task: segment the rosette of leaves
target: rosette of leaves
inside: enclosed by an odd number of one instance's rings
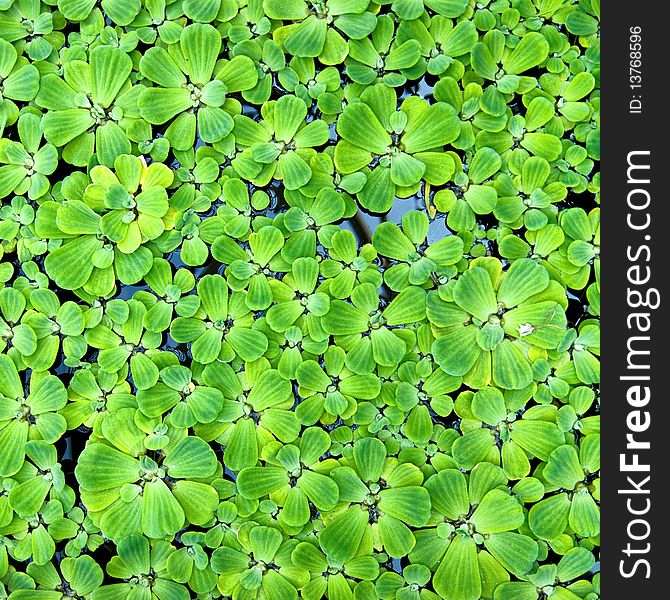
[[[317,57],[322,64],[331,65],[341,64],[347,55],[349,49],[347,43],[348,39],[363,40],[376,28],[376,18],[372,12],[368,12],[369,0],[324,0],[314,3],[310,3],[304,0],[293,0],[289,3],[276,0],[264,0],[263,5],[266,14],[270,19],[279,20],[284,24],[273,31],[273,36],[284,48],[290,54],[297,57]]]
[[[107,574],[113,578],[123,580],[123,583],[112,583],[98,587],[91,600],[108,600],[142,598],[149,600],[157,600],[161,598],[170,598],[176,600],[186,600],[191,596],[186,587],[172,580],[167,570],[167,563],[170,557],[176,550],[169,542],[163,540],[149,541],[143,536],[135,534],[126,537],[118,542],[116,547],[117,555],[112,557],[106,567]]]
[[[340,459],[341,466],[333,469],[329,474],[339,488],[339,506],[327,515],[323,515],[325,527],[318,535],[319,544],[329,559],[345,563],[361,553],[365,554],[374,548],[393,557],[404,557],[415,545],[416,541],[411,527],[423,527],[429,520],[431,507],[428,492],[423,486],[423,473],[412,463],[400,463],[397,459],[387,456],[387,449],[377,438],[365,437],[354,441],[352,459]]]
[[[292,95],[285,95],[276,100],[267,101],[261,108],[262,121],[258,122],[244,115],[234,116],[235,126],[233,132],[236,145],[240,151],[231,162],[235,170],[241,178],[250,181],[259,187],[266,185],[272,178],[281,180],[287,190],[296,190],[307,184],[312,176],[310,160],[316,153],[315,149],[323,145],[328,141],[330,133],[327,123],[319,118],[306,122],[308,107],[302,99]]]
[[[68,385],[68,403],[58,412],[65,417],[68,430],[76,429],[82,425],[93,430],[94,434],[99,437],[103,436],[101,428],[103,420],[111,413],[122,408],[135,408],[137,404],[129,383],[121,373],[107,373],[94,363],[91,368],[83,369],[76,369]]]
[[[62,289],[75,290],[83,287],[84,291],[94,296],[107,296],[113,293],[117,279],[124,284],[135,284],[151,270],[154,256],[145,243],[158,237],[165,230],[168,219],[169,203],[166,188],[173,182],[173,172],[166,166],[157,162],[147,166],[142,158],[124,154],[117,157],[114,163],[114,171],[100,164],[90,171],[91,183],[81,190],[82,180],[71,181],[73,189],[67,189],[67,198],[61,203],[48,201],[41,205],[37,214],[36,231],[46,237],[63,239],[63,245],[49,253],[45,261],[46,272]]]
[[[338,171],[345,175],[359,171],[373,163],[365,185],[356,196],[363,207],[374,212],[388,212],[396,196],[407,197],[417,191],[422,180],[432,185],[441,185],[447,182],[454,170],[453,158],[443,151],[443,146],[457,138],[460,131],[460,122],[455,110],[447,103],[437,102],[431,105],[416,96],[405,99],[397,110],[396,91],[382,84],[377,84],[364,90],[358,101],[352,101],[347,105],[337,121],[337,132],[342,138],[335,147],[334,161]]]
[[[251,192],[240,179],[230,178],[223,182],[220,199],[223,203],[217,209],[217,214],[224,222],[224,234],[239,240],[247,239],[252,230],[252,222],[268,208],[270,199],[266,191],[258,189]]]
[[[172,227],[163,232],[152,244],[161,254],[166,255],[178,249],[180,261],[189,266],[200,266],[209,258],[209,248],[207,243],[212,241],[205,232],[210,230],[213,217],[203,218],[202,213],[209,211],[212,205],[212,200],[195,187],[200,185],[194,182],[201,179],[196,174],[192,183],[188,177],[186,182],[173,192],[170,199],[170,223]],[[210,173],[205,177],[211,181],[215,179],[219,166],[214,160],[213,168],[214,176]],[[177,176],[183,175],[183,171],[177,170]]]
[[[591,182],[588,177],[594,167],[594,162],[588,155],[588,151],[583,146],[573,143],[569,140],[562,140],[563,150],[562,157],[555,162],[555,175],[562,184],[571,189],[574,194],[581,194],[587,190],[599,193],[599,180],[597,177]]]
[[[236,14],[230,18],[225,20],[225,25],[219,30],[236,46],[245,41],[258,41],[262,42],[266,41],[265,36],[272,30],[272,24],[269,18],[265,14],[263,6],[263,0],[251,0],[246,6],[240,7],[236,10]],[[254,103],[260,104],[263,102],[255,102]]]
[[[478,149],[468,161],[467,173],[460,170],[453,176],[454,183],[436,193],[433,199],[436,207],[439,211],[447,213],[447,227],[458,232],[475,230],[477,226],[477,215],[486,215],[492,213],[498,202],[498,194],[492,182],[492,178],[499,170],[502,164],[502,160],[498,153],[489,147],[483,147]]]
[[[478,143],[489,145],[502,155],[508,158],[514,170],[529,154],[546,160],[551,163],[556,165],[564,151],[561,138],[565,133],[563,125],[559,118],[552,116],[554,110],[546,105],[538,110],[538,114],[531,114],[535,107],[532,102],[526,113],[525,117],[519,114],[512,115],[507,124],[507,131],[489,134],[488,132],[483,132],[478,135]],[[531,121],[532,116],[536,118],[536,122]]]
[[[342,110],[342,101],[344,97],[344,92],[341,87],[340,73],[336,67],[327,67],[317,71],[314,59],[293,57],[289,62],[287,67],[278,72],[278,79],[283,87],[305,101],[308,106],[312,105],[314,101],[321,112],[321,116],[327,123],[331,123]]]
[[[536,389],[533,395],[533,399],[540,404],[548,404],[557,399],[565,402],[571,390],[571,385],[562,377],[557,374],[557,369],[561,366],[562,360],[552,361],[545,358],[539,358],[532,363],[534,381],[536,382]]]
[[[559,251],[551,254],[548,259],[549,265],[557,270],[567,287],[578,290],[583,289],[591,279],[592,267],[599,270],[600,254],[600,209],[596,208],[588,213],[580,207],[573,207],[560,212],[558,221],[560,226],[565,234],[565,240]]]
[[[161,42],[167,45],[178,42],[181,32],[187,21],[184,15],[183,2],[160,2],[143,2],[139,12],[130,25],[126,26],[124,30],[141,42],[148,45],[160,45]]]
[[[457,265],[463,258],[463,240],[457,236],[447,236],[429,245],[427,241],[430,223],[426,213],[416,210],[405,212],[401,222],[402,228],[390,221],[379,224],[372,236],[372,243],[379,254],[393,260],[394,264],[385,269],[384,280],[393,291],[401,291],[410,286],[424,286],[432,281],[432,277],[453,277],[458,273]]]
[[[202,376],[205,383],[220,390],[224,396],[223,408],[214,423],[196,427],[198,435],[208,440],[213,439],[224,446],[223,463],[235,472],[257,464],[262,449],[268,442],[279,440],[284,443],[294,442],[300,433],[300,424],[292,409],[294,399],[291,384],[274,369],[269,368],[267,361],[261,359],[238,374],[228,364],[217,362],[206,365]]]
[[[77,557],[88,552],[94,552],[105,542],[98,527],[94,525],[91,519],[80,506],[73,506],[64,516],[56,519],[48,525],[48,532],[55,542],[59,542],[66,541],[65,548],[65,554],[69,557]]]
[[[46,371],[31,373],[29,395],[25,396],[23,384],[15,365],[6,354],[0,354],[0,398],[2,398],[2,411],[0,415],[0,475],[5,477],[12,476],[20,470],[24,460],[28,440],[41,440],[50,444],[56,442],[66,430],[65,418],[56,412],[67,404],[67,393],[63,384],[58,377],[51,375]]]
[[[566,129],[571,129],[578,123],[590,120],[593,110],[588,97],[596,86],[596,81],[592,73],[582,71],[568,78],[547,74],[542,75],[543,88],[533,90],[523,97],[524,105],[529,108],[536,98],[545,99],[555,107],[556,112],[562,116]],[[550,114],[545,104],[543,104],[546,114]]]
[[[448,70],[435,85],[434,96],[436,100],[447,102],[456,109],[461,120],[461,128],[460,135],[451,144],[455,149],[468,151],[474,148],[483,148],[491,145],[499,148],[499,137],[491,135],[502,131],[506,126],[510,116],[505,106],[498,103],[492,103],[489,97],[496,92],[492,88],[485,95],[481,85],[473,80],[462,86],[456,73],[452,76]],[[499,151],[503,152],[502,143]]]
[[[459,58],[466,59],[472,48],[479,38],[476,27],[472,21],[464,20],[455,24],[451,19],[441,14],[437,14],[425,22],[419,18],[412,20],[401,20],[398,25],[396,38],[400,44],[413,39],[418,41],[421,45],[421,58],[415,65],[403,71],[408,78],[413,80],[418,79],[426,73],[433,75],[441,75],[450,69],[463,68]]]
[[[20,262],[27,263],[34,257],[45,253],[49,245],[49,241],[40,238],[36,235],[34,225],[36,210],[24,196],[14,196],[11,201],[0,208],[0,253],[9,253],[15,251]]]
[[[209,423],[215,420],[222,409],[224,400],[223,395],[218,389],[203,385],[193,380],[193,374],[189,368],[181,365],[171,365],[160,370],[158,383],[147,389],[142,389],[137,392],[137,402],[139,410],[148,417],[157,418],[169,412],[168,424],[176,428],[185,429],[192,427],[197,423]]]
[[[19,141],[14,141],[4,138],[0,140],[0,164],[5,165],[0,167],[0,199],[13,194],[20,196],[25,194],[30,201],[38,200],[47,194],[50,188],[49,176],[56,170],[58,162],[58,152],[52,144],[42,144],[42,134],[40,128],[40,117],[34,113],[26,112],[19,117],[17,128],[19,136]]]
[[[395,390],[395,405],[404,415],[404,432],[408,439],[417,444],[427,444],[431,438],[433,433],[433,412],[441,417],[446,417],[452,412],[454,403],[449,393],[458,389],[461,384],[461,378],[449,375],[439,368],[434,370],[431,362],[422,361],[417,363],[407,362],[400,365],[397,373],[399,382]]]
[[[342,218],[349,219],[354,217],[358,209],[358,205],[352,196],[362,189],[365,184],[367,178],[365,173],[359,172],[344,176],[336,172],[332,157],[333,146],[328,146],[324,152],[313,156],[310,160],[310,165],[312,169],[312,176],[308,183],[298,190],[285,190],[284,197],[290,207],[303,207],[303,211],[307,211],[317,197],[329,190],[328,197],[333,198],[332,191],[337,192],[340,198],[344,203],[344,210]],[[327,243],[332,235],[342,228],[331,226],[322,231],[320,241]]]
[[[8,495],[8,503],[12,510],[23,519],[29,520],[41,511],[47,498],[51,500],[59,500],[65,488],[65,477],[59,464],[55,446],[41,440],[31,440],[25,444],[26,460],[21,469],[13,477],[15,483]]]
[[[346,74],[354,83],[364,86],[379,82],[391,87],[401,87],[407,80],[404,71],[416,65],[421,57],[421,45],[416,39],[407,40],[401,44],[395,36],[395,22],[391,15],[385,14],[377,17],[374,30],[370,36],[349,40],[349,51],[345,61]]]
[[[10,2],[8,7],[3,6],[0,15],[0,30],[2,39],[16,44],[17,48],[26,53],[33,62],[47,59],[56,50],[60,50],[65,40],[64,34],[53,29],[63,29],[64,21],[57,16],[54,24],[54,15],[48,7],[38,0],[22,0],[18,2]]]
[[[322,286],[332,298],[343,300],[350,297],[355,286],[364,283],[371,283],[377,288],[381,286],[383,279],[376,262],[378,253],[372,244],[367,243],[358,248],[353,233],[347,230],[338,230],[327,241],[326,245],[329,258],[320,261],[320,274],[326,279]]]
[[[164,132],[174,149],[189,150],[195,142],[196,132],[204,142],[213,143],[221,141],[232,131],[234,123],[228,110],[235,108],[226,98],[228,94],[255,87],[258,78],[256,70],[251,59],[244,55],[237,56],[222,64],[217,64],[222,41],[220,33],[210,24],[194,23],[182,29],[178,43],[169,45],[167,50],[161,46],[151,47],[141,58],[139,68],[143,76],[157,85],[143,90],[138,99],[139,112],[145,120],[154,125],[170,124]]]
[[[236,547],[225,545],[213,551],[211,559],[211,567],[219,575],[217,587],[221,594],[242,598],[259,599],[264,597],[276,599],[297,600],[298,596],[297,590],[308,581],[309,573],[294,566],[291,560],[291,553],[295,545],[290,540],[286,540],[278,529],[247,522],[241,530]]]
[[[356,431],[360,432],[357,437],[366,435],[383,438],[391,432],[396,433],[400,432],[402,426],[405,421],[406,415],[396,404],[394,394],[396,389],[395,382],[382,382],[380,394],[372,400],[358,402],[355,414],[349,420],[357,426]],[[347,428],[343,426],[337,433],[334,455],[350,456],[353,437],[346,433]]]
[[[38,513],[27,515],[23,518],[15,518],[4,531],[12,537],[7,539],[13,559],[20,562],[31,561],[39,565],[47,564],[54,556],[57,548],[54,541],[48,532],[48,526],[62,516],[64,511],[62,494],[59,499],[53,497],[43,504]],[[69,488],[65,487],[63,493]],[[27,587],[32,586],[29,582]]]
[[[590,414],[595,401],[595,393],[591,388],[584,386],[578,386],[571,391],[566,404],[558,409],[556,420],[562,431],[578,433],[585,435],[600,433],[600,414]]]
[[[506,47],[504,34],[500,31],[493,29],[482,36],[481,40],[472,47],[471,54],[471,66],[475,73],[486,80],[493,82],[495,93],[491,95],[497,98],[496,102],[506,104],[505,94],[510,94],[519,90],[520,85],[526,85],[522,80],[522,74],[543,63],[547,58],[549,51],[549,44],[544,36],[540,33],[531,31],[522,36],[514,48]]]
[[[206,548],[213,549],[223,546],[236,546],[237,532],[245,522],[253,520],[252,516],[257,514],[258,503],[245,501],[237,492],[235,483],[228,479],[219,479],[214,483],[221,499],[213,520],[209,525],[205,536]]]
[[[528,581],[504,582],[497,587],[493,596],[494,600],[538,600],[542,595],[569,600],[577,600],[585,597],[582,593],[583,589],[593,590],[593,586],[586,579],[579,579],[590,571],[594,566],[596,561],[592,552],[582,547],[575,547],[568,550],[556,564],[544,564],[539,567],[536,572],[527,576]]]
[[[274,224],[287,230],[289,235],[281,251],[282,257],[288,262],[292,263],[300,256],[314,256],[316,252],[317,241],[322,242],[328,234],[338,230],[337,226],[333,224],[343,218],[346,210],[346,203],[339,193],[329,188],[324,188],[313,198],[308,198],[301,195],[294,196],[287,211],[283,213],[274,219]]]
[[[38,585],[37,589],[31,588],[18,589],[12,592],[9,597],[13,600],[51,600],[66,597],[66,593],[75,594],[83,600],[89,600],[102,583],[104,578],[103,571],[91,556],[83,556],[75,558],[64,558],[59,564],[59,570],[50,561],[45,564],[30,563],[26,569],[26,574],[32,578],[33,586]]]
[[[564,231],[556,224],[550,223],[537,230],[527,230],[524,234],[524,239],[517,235],[506,235],[499,240],[498,245],[500,256],[511,261],[521,258],[532,258],[536,260],[547,259],[548,256],[562,246],[565,239]]]
[[[189,588],[197,593],[206,594],[216,588],[217,577],[209,566],[209,556],[204,550],[206,534],[201,532],[185,532],[181,537],[182,547],[168,557],[167,570],[173,580],[179,583],[188,583]]]
[[[550,168],[549,164],[543,157],[531,156],[523,164],[520,175],[514,178],[505,173],[499,174],[496,178],[494,186],[499,196],[498,202],[493,210],[494,216],[507,226],[513,229],[524,227],[530,231],[537,231],[548,225],[550,218],[553,222],[556,210],[552,205],[565,199],[567,192],[565,186],[558,182],[549,182]]]
[[[291,266],[291,272],[285,275],[280,284],[275,286],[274,293],[275,303],[268,310],[266,314],[266,321],[271,329],[282,334],[302,317],[306,322],[310,336],[319,341],[327,337],[321,330],[319,318],[326,314],[330,308],[330,297],[317,289],[319,274],[319,264],[316,259],[309,257],[301,257],[294,260]]]
[[[327,425],[335,422],[338,418],[349,419],[356,412],[359,401],[376,399],[381,389],[381,382],[375,373],[357,374],[345,367],[346,352],[338,346],[330,346],[323,354],[323,368],[314,360],[305,360],[297,368],[295,378],[298,384],[298,393],[303,399],[295,410],[296,416],[303,425],[313,425],[318,421]]]
[[[575,385],[581,383],[589,385],[600,383],[600,364],[598,358],[600,354],[600,327],[597,321],[589,319],[581,322],[577,330],[573,328],[569,329],[557,350],[562,353],[558,359],[556,370],[556,375],[564,379],[570,384]]]
[[[285,243],[285,237],[280,229],[271,225],[267,225],[250,234],[248,241],[248,251],[240,246],[237,241],[225,235],[217,236],[212,245],[212,256],[221,263],[227,265],[225,272],[228,284],[236,293],[246,291],[244,302],[250,311],[266,310],[271,304],[273,300],[273,291],[270,282],[274,280],[278,272],[285,272],[290,270],[290,265],[281,257],[281,251]],[[305,252],[304,256],[309,256],[309,252]]]
[[[127,155],[121,155],[114,160],[114,171],[104,166],[99,166],[92,169],[90,175],[92,183],[84,191],[84,202],[95,211],[104,212],[100,220],[100,230],[105,237],[117,245],[118,249],[125,254],[134,254],[144,242],[157,238],[166,228],[166,218],[169,208],[168,195],[166,189],[173,183],[174,176],[169,167],[160,163],[152,163],[148,166],[142,157]]]
[[[292,326],[280,335],[268,327],[266,322],[263,329],[268,337],[269,347],[266,357],[285,379],[295,379],[295,373],[298,366],[306,360],[314,359],[324,352],[329,347],[329,341],[327,337],[316,341],[310,336],[305,321],[300,322],[296,325]]]
[[[449,374],[463,377],[470,387],[479,388],[487,385],[492,381],[502,389],[521,389],[531,384],[533,377],[528,351],[532,347],[549,350],[556,348],[564,335],[566,324],[564,291],[558,284],[552,285],[547,270],[531,259],[518,259],[503,273],[501,263],[496,259],[478,260],[472,262],[470,268],[461,275],[451,289],[452,302],[440,303],[436,311],[443,310],[440,323],[444,333],[432,345],[433,354],[437,363]],[[428,311],[429,321],[434,316]]]
[[[456,402],[456,412],[461,418],[461,428],[464,434],[453,442],[451,453],[459,468],[468,470],[485,461],[501,466],[507,478],[511,480],[521,479],[529,475],[531,468],[529,458],[537,456],[545,460],[554,449],[564,442],[564,437],[558,427],[551,421],[531,420],[530,412],[527,419],[519,420],[517,413],[524,405],[510,393],[506,396],[496,387],[484,387],[474,393],[466,392],[460,395]],[[540,436],[537,440],[533,440],[533,436]]]
[[[242,90],[241,95],[246,101],[256,105],[262,105],[270,99],[274,76],[286,67],[286,57],[280,45],[273,40],[259,37],[255,39],[246,39],[235,44],[231,49],[231,55],[235,56],[239,54],[247,56],[253,61],[258,73],[258,80],[255,86],[247,90]],[[258,27],[264,28],[265,26],[262,20],[255,20],[249,28],[245,27],[242,35],[246,36],[254,29]],[[249,3],[256,10],[263,13],[262,0],[255,0]],[[233,31],[235,20],[231,24],[231,36],[235,35]],[[245,9],[241,10],[240,16]]]
[[[153,293],[142,290],[135,293],[133,298],[145,304],[147,311],[143,318],[143,325],[149,331],[157,333],[168,330],[173,320],[174,315],[187,318],[193,316],[197,311],[200,305],[199,295],[190,293],[195,289],[196,284],[194,275],[185,268],[179,268],[173,273],[170,263],[162,258],[155,258],[150,272],[145,276],[145,280]]]
[[[569,444],[561,445],[552,452],[543,466],[541,475],[547,488],[547,494],[545,498],[531,507],[528,517],[528,523],[531,530],[538,538],[551,541],[557,538],[567,530],[585,538],[597,538],[600,533],[600,482],[599,478],[600,460],[600,444],[599,435],[587,435],[580,440],[578,448]]]
[[[299,440],[292,444],[283,445],[278,442],[268,442],[261,451],[261,459],[266,463],[262,466],[246,467],[239,472],[237,479],[238,492],[245,498],[253,500],[268,496],[280,507],[278,518],[280,525],[290,528],[301,528],[311,519],[311,505],[321,512],[327,512],[333,509],[338,501],[338,486],[329,476],[329,471],[338,464],[334,459],[320,460],[326,454],[331,442],[327,432],[317,427],[311,427],[304,430]]]
[[[126,131],[134,119],[138,119],[137,96],[141,88],[131,84],[132,58],[121,49],[110,46],[97,46],[90,51],[87,62],[78,58],[64,62],[62,77],[53,72],[45,75],[35,100],[36,104],[47,111],[42,118],[42,130],[47,141],[62,150],[62,160],[75,166],[86,166],[94,153],[100,163],[111,168],[117,156],[131,152],[131,144]]]
[[[310,572],[311,576],[309,582],[300,589],[301,597],[307,600],[317,600],[325,597],[332,598],[339,597],[350,598],[355,597],[357,586],[362,581],[373,581],[379,576],[379,563],[373,555],[364,555],[355,557],[343,563],[334,560],[325,555],[316,543],[308,542],[301,542],[296,545],[291,554],[291,560],[295,566]]]
[[[219,274],[203,276],[197,283],[197,293],[200,300],[200,307],[192,317],[177,317],[170,326],[170,334],[175,341],[190,344],[190,350],[194,360],[203,364],[209,364],[216,360],[231,361],[238,357],[245,362],[251,362],[261,357],[268,348],[267,337],[258,328],[253,328],[254,319],[242,293],[229,293],[228,282]]]
[[[433,588],[441,597],[449,599],[475,600],[492,596],[497,585],[510,580],[510,575],[522,577],[534,569],[538,555],[538,545],[534,539],[518,531],[525,521],[522,507],[506,488],[507,479],[499,467],[484,463],[479,465],[468,475],[456,469],[444,469],[429,477],[425,485],[430,495],[433,510],[430,522],[432,527],[416,532],[417,545],[409,555],[411,563],[426,565],[433,571]]]
[[[408,351],[407,343],[399,326],[421,322],[425,317],[425,293],[423,289],[413,286],[408,287],[399,294],[385,307],[381,306],[377,290],[372,283],[364,283],[353,289],[350,303],[340,300],[332,300],[328,313],[321,318],[321,326],[325,332],[336,337],[337,342],[347,351],[346,364],[347,368],[358,374],[372,373],[377,365],[391,369],[397,366]]]
[[[220,175],[221,164],[225,159],[224,154],[206,146],[201,146],[195,152],[193,148],[185,150],[175,150],[174,154],[180,165],[175,172],[176,177],[181,183],[181,187],[193,188],[195,192],[194,205],[204,204],[204,197],[213,202],[221,193],[221,186],[218,180]],[[207,210],[210,206],[205,206],[202,211]]]
[[[144,317],[147,311],[145,306],[140,301],[132,299],[128,301],[117,299],[107,304],[107,319],[86,331],[84,337],[88,345],[99,350],[97,360],[102,370],[110,374],[120,373],[127,374],[129,367],[135,386],[141,390],[153,386],[158,378],[158,367],[152,362],[151,357],[160,345],[162,337],[160,333],[147,332],[143,326]]]
[[[56,294],[52,291],[47,289],[37,289],[30,292],[29,307],[21,319],[23,324],[27,325],[35,334],[35,350],[30,354],[22,357],[23,363],[29,368],[35,371],[41,371],[51,368],[56,362],[60,351],[64,354],[66,364],[77,364],[87,350],[86,343],[82,336],[85,326],[84,314],[82,308],[73,301],[66,301],[61,305]]]
[[[82,500],[95,524],[99,526],[104,536],[118,543],[127,536],[140,532],[152,539],[171,537],[187,523],[204,526],[211,519],[218,504],[218,495],[210,483],[221,468],[212,449],[201,439],[191,436],[173,434],[160,450],[147,451],[144,444],[145,434],[133,423],[134,409],[126,408],[109,415],[102,425],[104,441],[91,440],[80,456],[74,471],[80,486]]]
[[[27,306],[27,301],[24,295],[13,287],[5,287],[0,290],[0,348],[9,355],[13,354],[12,349],[23,357],[33,355],[37,349],[37,337],[34,330],[28,325],[21,321]]]
[[[431,572],[425,565],[407,565],[400,574],[390,571],[383,572],[375,583],[375,589],[377,596],[383,600],[402,600],[406,599],[419,600],[439,600],[438,596],[428,588],[431,578]]]

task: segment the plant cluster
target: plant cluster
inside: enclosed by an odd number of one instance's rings
[[[12,600],[298,600],[599,600],[599,311],[599,0],[0,0],[0,597]]]

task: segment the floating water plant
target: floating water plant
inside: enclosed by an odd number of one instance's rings
[[[171,600],[231,598],[235,600],[519,600],[599,598],[600,416],[599,6],[597,2],[430,0],[167,0],[0,0],[0,596],[12,600]]]

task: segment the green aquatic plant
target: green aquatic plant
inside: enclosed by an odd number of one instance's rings
[[[0,597],[12,600],[299,600],[600,600],[600,6],[596,0],[376,0],[0,0]]]

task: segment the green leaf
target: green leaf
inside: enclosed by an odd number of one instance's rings
[[[495,295],[489,274],[486,270],[480,267],[472,267],[462,274],[454,287],[453,293],[455,302],[462,308],[482,321],[488,320],[489,316],[496,313],[498,309],[496,295]]]
[[[143,489],[142,504],[142,530],[147,537],[160,539],[172,535],[183,527],[185,519],[183,510],[163,480],[155,479],[146,483]]]
[[[140,94],[138,101],[138,105],[141,116],[150,123],[158,125],[165,123],[180,113],[188,109],[192,106],[192,102],[189,91],[183,88],[148,88]]]
[[[74,290],[83,286],[89,279],[93,271],[93,266],[90,257],[103,246],[103,242],[99,240],[94,236],[86,235],[68,242],[50,253],[45,260],[45,268],[48,274],[60,288]]]
[[[280,489],[289,484],[289,478],[287,472],[282,468],[265,466],[267,467],[248,467],[241,470],[238,476],[237,482],[240,493],[246,498],[252,499],[261,498]]]
[[[498,293],[498,299],[507,308],[511,308],[525,301],[531,296],[543,291],[549,285],[549,275],[545,268],[533,260],[524,258],[513,262],[506,274]]]
[[[327,524],[318,536],[319,543],[325,554],[333,560],[343,563],[354,557],[363,538],[368,522],[368,513],[359,506],[351,506]]]
[[[171,477],[176,478],[205,478],[214,474],[218,463],[215,453],[204,440],[193,436],[189,436],[182,439],[167,456],[164,461],[164,465],[166,466]]]
[[[445,372],[451,375],[461,376],[467,374],[479,358],[481,351],[476,341],[478,331],[476,326],[472,326],[460,327],[433,342],[432,347],[432,352],[436,361]]]
[[[100,46],[93,49],[90,54],[92,97],[101,107],[106,108],[112,104],[123,84],[128,77],[132,69],[132,59],[120,49],[112,46]]]
[[[133,483],[140,479],[139,462],[135,459],[126,455],[111,447],[103,444],[95,443],[86,447],[79,458],[75,470],[76,477],[83,489],[93,492],[118,488],[127,483]]]
[[[219,33],[213,26],[199,23],[195,23],[185,27],[180,36],[180,44],[191,80],[196,85],[203,86],[211,80],[215,64],[218,57],[222,41]]]
[[[502,565],[506,570],[518,577],[522,577],[531,571],[538,556],[538,545],[533,539],[525,535],[509,532],[505,533],[498,533],[490,535],[484,542],[485,547]]]
[[[542,63],[547,57],[549,50],[549,44],[542,34],[534,32],[529,32],[524,35],[511,53],[503,62],[503,67],[507,74],[520,74]]]
[[[566,493],[561,493],[546,498],[531,507],[528,518],[530,528],[539,538],[547,540],[554,540],[563,533],[568,524],[568,517],[571,510],[571,503]]]
[[[478,506],[470,519],[479,533],[486,534],[497,534],[502,532],[515,530],[523,524],[524,518],[521,506],[514,497],[498,489],[489,491]]]
[[[564,443],[564,436],[555,424],[546,421],[520,420],[515,423],[511,428],[511,438],[525,450],[544,461],[548,460],[549,455],[560,445]]]
[[[358,147],[375,154],[383,154],[386,148],[391,145],[391,138],[368,105],[361,102],[356,102],[348,105],[339,118],[337,124],[337,133],[345,140]]]
[[[482,587],[477,558],[477,550],[474,540],[468,537],[455,536],[448,548],[445,556],[438,566],[433,579],[433,587],[440,596],[449,600],[477,600],[481,597]]]
[[[439,102],[433,104],[416,119],[411,121],[402,137],[402,141],[406,152],[411,154],[441,147],[455,140],[460,133],[460,121],[453,107],[447,103]]]

